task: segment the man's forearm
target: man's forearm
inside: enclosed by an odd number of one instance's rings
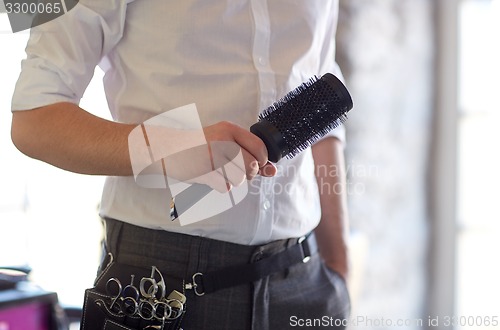
[[[312,149],[316,168],[316,176],[320,193],[320,198],[322,214],[320,222],[315,232],[321,254],[328,266],[346,278],[348,273],[348,254],[347,250],[348,220],[348,215],[346,202],[345,181],[345,167],[342,143],[337,139],[332,137],[320,141],[314,145]]]
[[[141,125],[116,123],[95,116],[71,103],[58,103],[32,110],[14,111],[12,125],[12,140],[18,149],[29,156],[69,171],[85,174],[117,176],[129,176],[134,174],[131,162],[130,149],[134,157],[134,169],[142,170],[141,165],[146,165],[149,174],[156,170],[161,176],[166,174],[183,181],[201,177],[213,171],[212,164],[214,159],[223,159],[225,150],[220,148],[207,148],[205,153],[191,146],[191,140],[196,136],[198,145],[204,142],[208,145],[223,141],[225,146],[230,145],[241,151],[244,164],[239,172],[234,172],[223,180],[237,185],[246,178],[250,179],[256,175],[273,176],[277,169],[268,162],[266,149],[263,141],[243,127],[227,122],[219,122],[204,128],[200,131],[179,129],[154,125]],[[144,145],[154,142],[155,150],[154,161],[162,159],[161,166],[148,167],[152,162],[152,151]],[[137,127],[139,134],[133,136],[129,145],[130,133]],[[215,189],[214,183],[200,181]]]
[[[59,103],[26,111],[17,111],[13,112],[12,129],[12,140],[19,150],[29,156],[69,171],[86,174],[120,176],[132,175],[128,146],[128,135],[135,125],[120,124],[97,117],[71,103]]]

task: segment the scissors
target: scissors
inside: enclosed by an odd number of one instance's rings
[[[133,284],[135,275],[131,275],[131,283],[123,288],[119,279],[115,278],[110,278],[106,283],[105,290],[106,288],[106,293],[112,297],[109,307],[110,310],[118,313],[122,312],[122,313],[130,316],[136,314],[138,311],[138,303],[140,295],[139,291]]]
[[[145,277],[141,278],[139,289],[140,287],[140,293],[144,298],[149,299],[154,301],[157,300],[161,300],[165,298],[166,292],[166,285],[163,277],[161,273],[156,266],[152,266],[151,276],[149,278]],[[158,274],[160,280],[158,282],[155,278],[155,273]],[[159,296],[156,295],[159,291]]]

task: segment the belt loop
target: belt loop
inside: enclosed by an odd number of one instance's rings
[[[201,238],[197,236],[191,236],[189,243],[189,255],[185,271],[185,278],[188,279],[195,273],[200,271],[200,258],[201,242]]]
[[[119,257],[119,253],[118,249],[120,241],[123,228],[123,222],[118,220],[106,218],[106,223],[106,243],[105,241],[107,252],[112,254],[114,256],[115,260]]]
[[[198,255],[199,260],[198,265],[198,271],[203,272],[207,271],[209,260],[208,256],[210,255],[210,251],[211,247],[210,240],[206,239],[202,239],[200,238],[199,250]]]

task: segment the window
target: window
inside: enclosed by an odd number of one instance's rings
[[[499,211],[496,207],[500,182],[498,171],[500,160],[497,150],[500,122],[500,103],[497,96],[500,52],[500,0],[436,1],[438,12],[437,34],[438,38],[436,112],[436,134],[433,143],[437,145],[433,163],[434,172],[432,188],[434,204],[432,230],[433,237],[430,255],[433,256],[430,280],[430,314],[451,318],[453,329],[497,329],[500,325],[500,300],[496,294],[500,291],[500,268],[497,255],[500,247]]]
[[[500,181],[500,155],[498,144],[500,140],[500,100],[499,96],[500,58],[500,0],[463,0],[460,7],[459,16],[459,94],[458,104],[459,110],[458,133],[458,191],[457,282],[457,298],[456,315],[468,317],[457,320],[457,329],[473,329],[488,328],[485,317],[495,315],[500,318],[500,299],[497,295],[500,291],[500,264],[498,256],[500,249],[500,212],[498,208]],[[471,324],[473,316],[482,317],[483,324]]]

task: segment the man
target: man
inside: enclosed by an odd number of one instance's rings
[[[246,283],[240,283],[200,296],[186,287],[187,311],[181,325],[186,329],[282,329],[312,322],[319,327],[343,328],[340,321],[348,316],[349,304],[344,278],[348,275],[346,242],[347,218],[344,187],[343,130],[337,129],[291,160],[285,159],[275,165],[268,162],[266,148],[262,141],[248,131],[260,111],[312,76],[331,72],[339,74],[334,61],[334,41],[338,2],[333,0],[283,1],[221,1],[109,0],[100,2],[81,0],[75,8],[57,19],[32,29],[22,70],[13,99],[12,139],[19,150],[32,157],[73,172],[108,176],[104,189],[100,212],[106,223],[107,237],[106,248],[118,262],[146,267],[157,266],[162,272],[188,281],[197,273],[204,274],[234,266],[258,263],[300,244],[298,238],[314,232],[306,241],[312,259],[307,263],[298,263]],[[186,226],[170,220],[169,203],[171,196],[169,189],[153,189],[140,186],[134,181],[129,142],[130,133],[143,122],[166,111],[192,103],[196,105],[207,144],[222,140],[240,146],[244,167],[241,175],[248,180],[248,194],[236,205],[218,214]],[[80,108],[78,104],[97,64],[105,71],[104,85],[113,121],[104,120]],[[165,134],[165,150],[184,138]],[[166,166],[167,173],[190,166],[183,163]],[[244,181],[236,179],[225,183],[228,190]]]

